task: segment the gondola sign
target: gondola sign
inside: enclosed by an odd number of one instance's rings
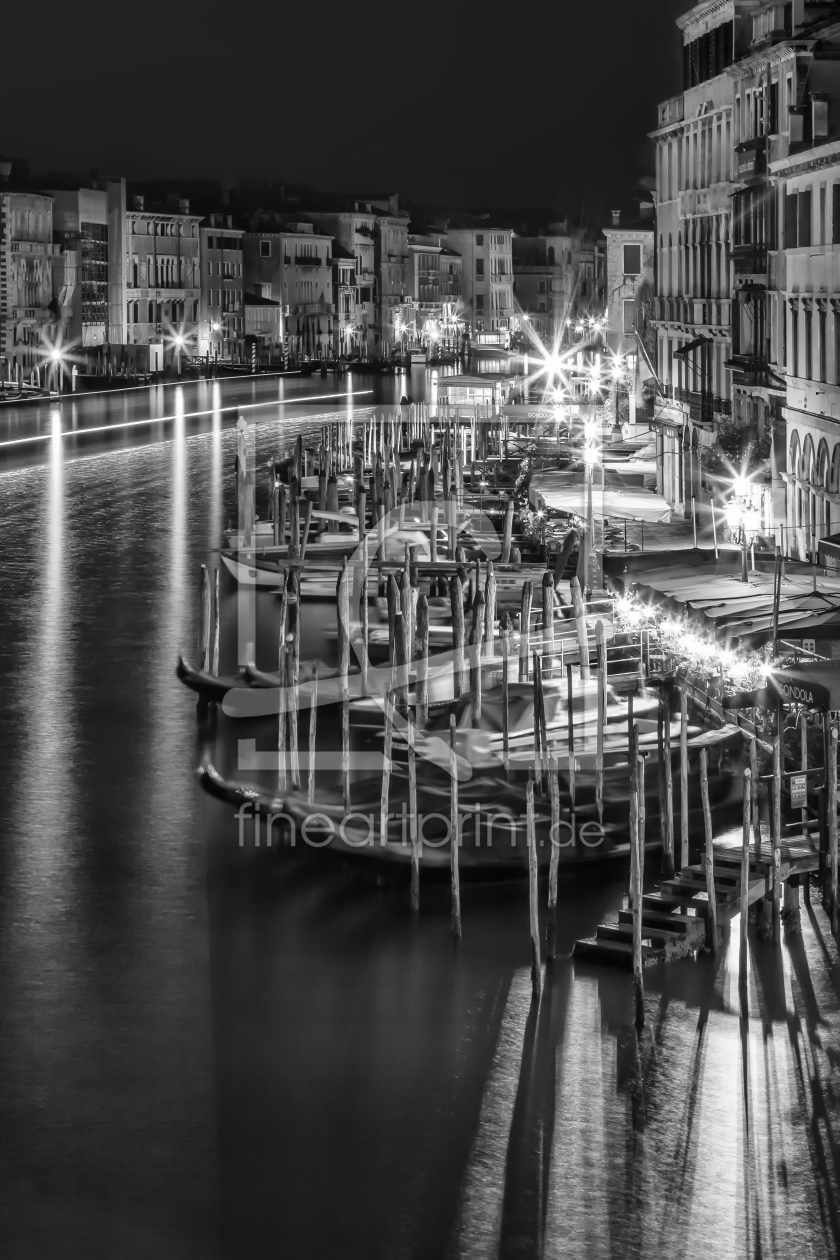
[[[792,776],[790,780],[790,803],[791,807],[804,807],[807,802],[807,783],[806,774]]]

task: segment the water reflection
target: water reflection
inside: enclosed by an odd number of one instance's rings
[[[0,539],[0,594],[7,630],[0,644],[0,748],[7,786],[0,804],[0,1003],[2,1235],[21,1254],[67,1254],[338,1257],[655,1256],[834,1255],[840,1151],[840,962],[821,906],[803,911],[802,933],[775,946],[751,938],[746,1017],[738,989],[738,920],[720,957],[648,971],[647,1030],[636,1036],[628,975],[554,962],[539,1009],[529,999],[527,894],[519,883],[464,887],[464,940],[455,949],[448,934],[448,888],[424,881],[421,915],[413,922],[402,882],[311,854],[239,850],[230,811],[205,799],[195,786],[196,707],[172,676],[178,650],[194,651],[197,621],[196,577],[233,505],[233,436],[221,409],[231,395],[216,382],[194,404],[212,410],[209,432],[190,430],[190,389],[160,399],[177,417],[155,444],[83,458],[49,433],[45,466],[1,475],[7,525]],[[560,897],[560,952],[620,904],[627,872],[601,870],[569,880]],[[287,421],[275,403],[290,383],[280,381],[254,430],[256,460],[264,462],[322,421]],[[357,397],[336,404],[328,419],[359,421],[366,408]],[[233,654],[233,592],[224,584],[223,628]]]

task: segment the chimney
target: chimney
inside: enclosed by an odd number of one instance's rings
[[[179,207],[179,213],[183,215],[189,215],[189,208],[190,204],[189,199],[181,198],[178,203]]]
[[[0,161],[0,184],[7,184],[10,180],[12,165],[11,161]]]
[[[619,227],[621,214],[621,210],[611,210],[612,226],[615,228]]]
[[[140,212],[144,211],[145,203],[145,199],[144,195],[135,194],[133,198],[133,209]]]

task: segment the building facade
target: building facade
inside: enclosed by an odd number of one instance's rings
[[[513,273],[512,230],[505,228],[485,226],[466,226],[459,220],[447,224],[448,247],[462,259],[462,298],[465,326],[471,336],[492,332],[497,333],[501,344],[507,345],[512,333],[520,329],[513,298]]]
[[[389,200],[388,213],[379,213],[376,223],[375,248],[374,256],[377,290],[377,317],[379,344],[383,356],[387,357],[396,349],[399,339],[399,332],[405,321],[406,313],[404,309],[408,288],[408,256],[407,243],[409,228],[409,215],[399,212],[397,197]]]
[[[355,260],[354,289],[354,302],[356,337],[360,358],[372,358],[378,355],[380,343],[376,270],[377,207],[371,202],[355,202],[353,209],[334,211],[312,211],[306,215],[326,238],[335,239]]]
[[[462,258],[448,246],[446,233],[440,232],[410,232],[407,237],[406,291],[402,317],[401,340],[406,347],[424,347],[430,357],[435,357],[442,342],[448,346],[457,340],[457,326],[462,299]]]
[[[175,199],[176,209],[146,204],[145,196],[133,195],[129,209],[124,179],[108,184],[109,318],[109,345],[126,347],[119,357],[136,369],[156,370],[179,364],[184,356],[197,353],[201,289],[199,216],[189,214],[189,201]]]
[[[43,365],[46,347],[60,340],[60,308],[54,300],[54,265],[61,252],[61,246],[53,241],[52,197],[41,193],[13,189],[9,184],[10,166],[4,163],[0,175],[0,330],[0,366],[7,375],[29,374]]]
[[[63,336],[75,359],[92,365],[108,338],[108,203],[105,189],[50,190],[53,201],[53,236],[61,251],[54,263],[54,286],[56,299],[63,312]]]
[[[660,490],[675,510],[690,515],[693,503],[704,503],[699,447],[712,445],[716,427],[731,420],[731,377],[727,364],[732,353],[730,269],[734,83],[728,69],[747,52],[751,36],[751,20],[757,0],[706,0],[677,20],[683,34],[683,93],[658,106],[658,127],[652,134],[656,152],[656,295],[654,307],[658,370],[668,401],[657,404]]]
[[[635,361],[638,350],[636,331],[642,332],[643,309],[653,297],[655,270],[654,227],[628,226],[624,228],[617,226],[603,229],[606,241],[606,345],[614,356],[629,356]]]
[[[243,237],[244,230],[233,226],[233,216],[212,212],[200,228],[201,282],[198,346],[198,354],[212,358],[235,359],[244,355],[245,322],[244,311]]]
[[[285,354],[293,364],[306,359],[324,359],[329,357],[334,343],[334,323],[332,237],[316,230],[312,222],[288,221],[273,228],[256,226],[243,237],[244,288],[249,293],[269,295],[283,309]]]
[[[743,446],[757,453],[747,468],[755,484],[764,488],[763,531],[774,534],[787,554],[802,559],[816,552],[818,538],[832,529],[832,424],[835,345],[834,310],[837,288],[833,243],[840,240],[840,193],[836,193],[837,159],[834,149],[840,130],[840,6],[800,4],[789,6],[763,4],[752,16],[752,41],[748,53],[729,70],[735,85],[734,119],[733,272],[732,343],[733,417],[743,433]]]

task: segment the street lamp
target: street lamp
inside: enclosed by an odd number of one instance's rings
[[[755,538],[761,530],[761,507],[754,502],[756,489],[747,478],[739,477],[733,481],[734,494],[724,509],[727,524],[733,537],[739,537],[741,549],[741,581],[748,583],[747,547],[751,547],[753,571],[755,567],[754,548]]]

